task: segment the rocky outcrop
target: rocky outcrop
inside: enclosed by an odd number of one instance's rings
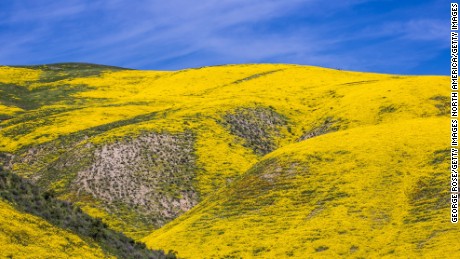
[[[156,225],[161,225],[193,207],[197,203],[198,195],[194,189],[192,183],[194,176],[195,156],[193,152],[193,136],[189,133],[174,135],[166,133],[148,133],[136,137],[101,146],[95,149],[92,164],[87,168],[78,173],[73,185],[79,194],[85,193],[105,202],[109,207],[120,203],[133,208],[138,212],[152,215]]]
[[[275,111],[271,108],[259,107],[254,108],[239,108],[234,111],[224,115],[224,123],[229,129],[231,133],[245,140],[244,146],[252,149],[257,155],[264,155],[272,151],[277,148],[274,139],[279,136],[281,127],[287,124],[287,119],[283,116]]]

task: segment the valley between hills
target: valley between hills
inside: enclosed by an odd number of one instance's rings
[[[229,65],[170,71],[145,71],[82,63],[63,63],[35,66],[0,66],[0,256],[4,258],[340,258],[454,258],[460,255],[456,241],[460,232],[458,226],[450,223],[450,162],[449,130],[450,102],[449,78],[445,76],[411,76],[355,72],[300,65],[274,64]]]

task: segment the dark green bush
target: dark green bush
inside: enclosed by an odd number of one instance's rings
[[[96,242],[106,253],[122,258],[176,258],[175,254],[170,251],[167,255],[163,251],[151,250],[147,249],[144,243],[135,241],[121,233],[111,229],[98,218],[93,218],[71,203],[66,201],[58,200],[55,196],[53,192],[48,191],[42,192],[39,188],[28,181],[14,174],[4,171],[0,166],[0,197],[14,204],[18,210],[38,216],[46,220],[54,225],[71,231],[77,234],[85,240]]]

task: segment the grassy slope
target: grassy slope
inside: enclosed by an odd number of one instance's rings
[[[190,130],[195,137],[196,170],[194,174],[194,187],[203,200],[224,186],[233,186],[232,182],[244,175],[246,171],[263,158],[262,154],[275,148],[288,146],[298,140],[334,131],[341,131],[373,125],[392,125],[397,129],[399,122],[420,118],[447,118],[449,103],[448,78],[436,76],[400,76],[340,71],[313,67],[289,65],[233,65],[169,72],[120,70],[86,74],[61,76],[45,70],[12,68],[0,68],[0,84],[15,86],[9,97],[0,101],[6,108],[0,108],[8,119],[0,123],[0,151],[27,158],[29,148],[44,145],[57,146],[56,150],[46,149],[33,160],[18,161],[12,166],[15,172],[25,176],[36,177],[38,172],[45,172],[64,155],[69,155],[70,166],[78,169],[79,158],[69,152],[67,142],[77,151],[88,143],[95,145],[104,145],[146,132],[162,132],[179,133]],[[75,176],[69,173],[66,179],[56,180],[51,179],[42,187],[60,190],[63,198],[76,199],[91,213],[105,219],[110,225],[139,237],[153,226],[136,224],[136,214],[116,215],[106,211],[100,201],[75,196],[67,188]],[[265,129],[267,122],[285,121]],[[176,243],[166,243],[162,240],[165,247],[175,247]],[[253,150],[255,144],[265,152]],[[26,106],[25,102],[32,102],[34,106]],[[186,255],[193,251],[180,250]],[[205,207],[206,201],[197,207]],[[235,122],[242,125],[228,125]]]
[[[1,246],[0,253],[1,258],[29,258],[105,258],[104,253],[100,248],[88,243],[84,241],[78,236],[72,233],[56,227],[41,218],[20,212],[14,209],[14,207],[0,199],[0,242]]]
[[[137,242],[129,238],[122,234],[111,229],[99,219],[93,218],[86,214],[79,208],[68,202],[59,200],[55,198],[53,192],[43,192],[36,186],[16,175],[4,171],[0,167],[0,199],[7,201],[17,209],[24,213],[29,213],[42,219],[50,223],[54,226],[67,230],[77,235],[89,243],[102,249],[107,257],[127,258],[176,258],[172,255],[166,255],[161,251],[155,251],[147,249],[144,243]],[[26,246],[30,245],[37,248],[47,249],[47,245],[44,245],[39,242],[43,232],[49,232],[47,225],[42,225],[36,228],[35,238],[25,231],[20,231],[20,224],[6,230],[4,233],[11,236],[8,244],[14,246]],[[63,253],[81,248],[81,244],[69,242],[62,244],[61,249]],[[15,256],[21,253],[19,248],[11,254]],[[53,250],[58,249],[59,245],[50,245]],[[33,229],[26,223],[23,228]],[[14,212],[19,215],[20,213]]]
[[[280,258],[290,256],[298,258],[351,256],[364,258],[391,257],[415,258],[421,256],[447,258],[459,250],[450,244],[459,234],[458,226],[451,224],[449,220],[449,205],[448,180],[449,156],[448,143],[441,141],[448,133],[448,121],[442,118],[429,118],[357,128],[329,134],[284,147],[268,155],[232,185],[206,200],[186,214],[147,237],[145,241],[153,246],[177,250],[185,258],[246,258],[254,256],[265,258]]]

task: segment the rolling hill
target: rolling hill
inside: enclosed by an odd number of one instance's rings
[[[86,242],[76,235],[53,226],[49,223],[41,218],[19,212],[12,206],[4,201],[0,201],[0,212],[2,216],[0,219],[0,242],[1,246],[0,255],[3,258],[64,258],[81,256],[81,258],[104,258],[105,256],[101,249],[93,244]]]
[[[1,226],[2,249],[0,255],[9,258],[17,257],[22,258],[110,258],[114,257],[123,258],[176,258],[173,254],[165,254],[161,251],[153,251],[146,248],[145,244],[133,240],[120,233],[113,231],[99,219],[90,217],[79,208],[68,202],[56,199],[52,191],[43,192],[28,181],[16,175],[4,171],[0,167],[0,208],[2,213]]]
[[[449,149],[439,140],[449,134],[445,119],[437,118],[416,119],[398,123],[362,127],[324,135],[284,147],[266,156],[230,186],[209,197],[185,215],[163,227],[144,239],[148,245],[176,250],[186,258],[197,258],[204,254],[206,258],[283,258],[288,257],[303,258],[308,257],[335,258],[339,257],[372,258],[393,257],[400,258],[447,258],[460,251],[450,243],[459,235],[458,227],[450,223],[450,206],[449,179],[445,173],[449,168]]]
[[[448,176],[448,150],[449,98],[448,77],[390,75],[344,71],[306,66],[274,64],[216,66],[176,71],[142,71],[88,64],[65,63],[27,67],[0,67],[0,158],[4,168],[30,181],[44,191],[53,192],[58,199],[74,203],[91,216],[102,219],[104,224],[137,240],[144,240],[150,248],[177,251],[179,256],[186,258],[294,257],[301,258],[305,256],[406,257],[429,255],[451,255],[457,251],[447,241],[458,234],[458,228],[448,222]]]

